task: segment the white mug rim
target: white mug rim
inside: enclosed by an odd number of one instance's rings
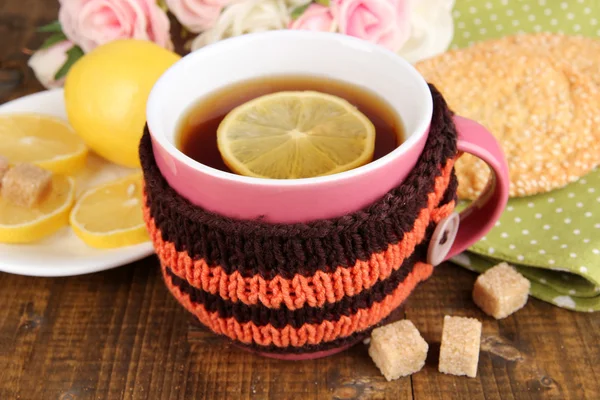
[[[183,57],[167,70],[157,81],[150,92],[147,103],[146,112],[147,123],[151,138],[172,157],[192,169],[214,178],[244,184],[267,186],[292,187],[324,184],[353,178],[380,168],[384,168],[387,164],[409,152],[428,131],[433,111],[433,102],[427,82],[409,62],[393,52],[381,46],[363,40],[339,33],[305,31],[301,30],[275,30],[248,34],[226,39],[197,50]],[[408,73],[426,93],[422,116],[412,134],[408,135],[407,139],[391,152],[378,159],[356,168],[347,171],[319,177],[286,179],[272,179],[244,176],[220,170],[201,163],[187,156],[180,150],[163,134],[158,134],[152,127],[157,126],[156,117],[161,111],[161,104],[164,100],[163,92],[176,76],[178,71],[183,68],[188,68],[189,64],[200,63],[221,47],[228,46],[249,45],[254,41],[267,40],[273,36],[287,36],[291,38],[302,37],[317,41],[322,40],[336,40],[342,45],[346,45],[366,51],[379,53],[385,55]]]

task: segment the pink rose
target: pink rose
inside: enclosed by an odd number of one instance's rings
[[[165,0],[170,11],[176,16],[177,20],[191,32],[198,33],[207,30],[214,26],[223,8],[237,0]]]
[[[85,52],[89,52],[97,46],[118,39],[132,38],[152,41],[161,46],[169,49],[173,47],[170,37],[170,23],[166,14],[157,4],[155,0],[60,0],[59,21],[66,36],[72,41],[80,46]]]
[[[46,88],[50,89],[63,86],[64,78],[57,81],[54,77],[59,69],[63,66],[67,59],[67,51],[75,45],[71,41],[65,40],[45,49],[38,50],[28,59],[28,64],[41,84]]]
[[[301,16],[290,23],[289,28],[292,29],[317,31],[331,31],[334,25],[333,16],[329,8],[319,4],[313,3],[303,12]]]
[[[341,33],[360,38],[383,46],[393,51],[398,51],[409,38],[410,34],[410,0],[331,0],[331,8]]]

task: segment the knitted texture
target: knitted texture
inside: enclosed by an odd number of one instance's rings
[[[293,224],[274,224],[259,220],[236,220],[212,213],[193,205],[176,193],[162,177],[154,160],[149,133],[146,129],[140,144],[140,154],[145,184],[144,218],[161,264],[165,283],[176,299],[203,324],[218,334],[226,336],[237,343],[262,352],[285,353],[302,353],[324,351],[358,341],[389,316],[408,296],[418,283],[428,278],[434,268],[425,262],[429,240],[437,223],[454,211],[457,183],[453,168],[457,156],[456,135],[451,112],[437,90],[430,85],[434,102],[434,112],[426,145],[414,169],[404,181],[377,201],[359,211],[336,218]]]

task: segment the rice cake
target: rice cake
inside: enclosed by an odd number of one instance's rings
[[[517,44],[514,39],[481,43],[470,48],[451,51],[417,64],[417,68],[427,81],[433,84],[441,91],[449,105],[457,114],[476,120],[488,128],[500,142],[508,161],[510,173],[510,196],[515,197],[537,194],[561,187],[576,180],[600,163],[600,90],[587,76],[565,62],[557,59],[547,52],[530,50]],[[489,177],[489,169],[485,163],[466,153],[455,165],[459,182],[458,197],[465,199],[475,199],[484,188]]]

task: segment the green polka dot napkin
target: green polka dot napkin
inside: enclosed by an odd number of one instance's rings
[[[469,269],[481,272],[502,261],[506,261],[513,265],[532,282],[531,294],[538,298],[566,308],[582,311],[600,311],[600,170],[597,168],[581,179],[562,189],[539,195],[521,198],[511,199],[501,218],[487,235],[467,252],[453,258],[454,262]]]
[[[600,170],[596,168],[586,176],[562,189],[543,194],[510,200],[504,213],[494,228],[468,251],[454,258],[453,262],[480,273],[503,260],[513,265],[532,282],[531,295],[537,298],[568,309],[591,312],[600,310]],[[568,1],[552,0],[457,0],[453,13],[455,32],[451,48],[467,47],[475,42],[523,32],[553,32],[600,37],[600,0],[572,0]]]
[[[455,31],[451,48],[456,48],[469,46],[475,42],[519,33],[550,32],[589,36],[600,36],[600,0],[570,0],[566,1],[556,0],[456,0],[453,12]]]

